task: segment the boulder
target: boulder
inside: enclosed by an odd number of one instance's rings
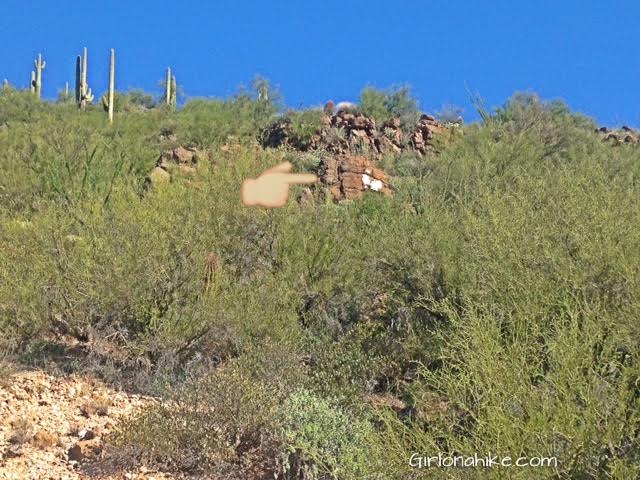
[[[368,118],[361,114],[359,114],[353,118],[352,124],[353,128],[358,129],[365,129],[370,127],[371,125],[370,121]]]
[[[364,190],[363,175],[361,174],[347,172],[342,174],[341,181],[341,185],[343,189],[349,189]]]
[[[173,159],[177,162],[178,165],[186,165],[191,166],[197,164],[197,152],[195,148],[176,147],[172,152]]]
[[[94,431],[89,429],[83,429],[78,432],[78,437],[82,440],[91,440],[97,437]]]
[[[156,165],[165,169],[169,169],[172,166],[185,166],[196,167],[199,159],[199,154],[198,150],[192,147],[184,147],[180,146],[173,149],[163,151],[160,156],[156,164]]]
[[[400,129],[401,123],[399,118],[396,117],[389,120],[383,124],[383,127],[394,129]]]
[[[197,172],[197,168],[202,155],[196,148],[179,146],[178,147],[166,150],[161,153],[154,168],[149,174],[145,182],[145,192],[149,187],[156,186],[170,182],[173,174],[178,174],[184,176],[194,176]]]
[[[264,147],[268,147],[275,148],[288,145],[290,138],[292,126],[291,119],[285,118],[277,121],[262,132],[262,143]]]
[[[99,439],[95,438],[90,440],[82,440],[78,442],[70,448],[68,449],[67,454],[68,460],[77,462],[81,462],[85,460],[94,459],[98,457],[101,453],[103,448],[102,443]]]

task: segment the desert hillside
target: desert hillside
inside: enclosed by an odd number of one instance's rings
[[[481,121],[466,123],[450,112],[421,112],[407,89],[380,91],[367,87],[354,105],[328,104],[302,110],[286,109],[265,81],[226,100],[194,99],[180,105],[140,92],[117,93],[101,102],[82,95],[80,109],[67,92],[55,103],[5,85],[0,99],[0,479],[159,479],[168,478],[326,480],[447,478],[574,479],[640,479],[640,135],[631,128],[605,129],[559,102],[546,102],[533,95],[517,94],[495,111],[480,110]],[[291,162],[294,172],[315,173],[319,183],[293,187],[287,205],[278,209],[248,208],[240,200],[241,183],[282,162]],[[415,457],[446,456],[498,455],[524,459],[525,467],[422,469]]]

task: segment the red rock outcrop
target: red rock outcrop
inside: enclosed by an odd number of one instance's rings
[[[319,174],[321,182],[329,188],[332,198],[336,201],[347,199],[359,198],[368,190],[380,192],[384,195],[390,195],[391,191],[385,173],[364,156],[344,155],[337,155],[325,158],[321,165]]]

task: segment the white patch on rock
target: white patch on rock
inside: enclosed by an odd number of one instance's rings
[[[370,186],[372,181],[371,177],[367,174],[366,173],[362,175],[362,183],[366,186]]]
[[[383,188],[383,184],[381,180],[375,179],[370,182],[370,188],[374,191],[379,191]]]
[[[345,112],[353,112],[357,110],[357,106],[355,103],[346,101],[342,101],[338,103],[337,103],[335,107],[336,112],[344,111]]]

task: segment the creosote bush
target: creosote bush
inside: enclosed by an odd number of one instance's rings
[[[287,118],[291,119],[291,125],[292,141],[302,149],[306,149],[309,145],[312,136],[316,134],[321,129],[322,125],[323,111],[319,109],[308,109],[310,110],[296,111],[291,111],[287,113]]]
[[[367,116],[375,118],[380,125],[393,118],[399,118],[403,129],[408,132],[415,124],[418,119],[420,114],[417,100],[411,96],[411,90],[409,86],[394,87],[384,90],[380,90],[370,86],[363,89],[360,96],[359,108],[361,112]]]

